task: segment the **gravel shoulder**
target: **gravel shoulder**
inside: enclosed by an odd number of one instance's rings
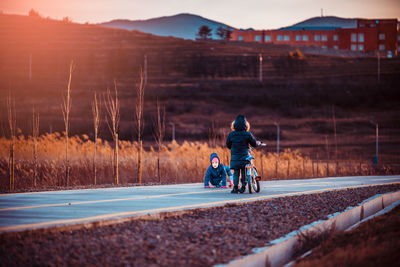
[[[190,211],[181,215],[167,217],[160,220],[134,220],[123,223],[68,231],[64,230],[60,231],[39,230],[15,233],[4,233],[0,235],[0,266],[31,266],[35,265],[48,266],[89,265],[118,266],[122,265],[135,266],[211,266],[216,264],[227,263],[239,257],[253,253],[252,249],[258,247],[264,247],[267,242],[276,239],[315,221],[323,219],[327,219],[327,215],[344,210],[350,206],[354,206],[366,199],[377,194],[400,190],[399,184],[375,186],[305,195],[278,198],[242,204],[230,204],[220,207]]]

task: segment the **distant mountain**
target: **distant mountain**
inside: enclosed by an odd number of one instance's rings
[[[332,16],[327,16],[325,17],[317,17],[311,18],[301,22],[288,27],[284,27],[279,29],[280,30],[296,30],[305,28],[306,29],[315,29],[338,28],[356,28],[357,26],[357,19],[353,19],[343,18]]]
[[[161,17],[145,20],[114,20],[99,24],[106,27],[119,28],[130,30],[137,30],[143,32],[161,36],[171,36],[179,38],[194,40],[201,26],[206,25],[212,29],[212,39],[221,39],[216,33],[219,27],[225,27],[233,30],[234,28],[225,24],[210,20],[197,15],[189,14],[177,14],[179,15]]]

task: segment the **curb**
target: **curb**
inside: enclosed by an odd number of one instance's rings
[[[378,196],[344,212],[309,228],[300,232],[304,234],[315,233],[321,233],[332,228],[334,233],[342,232],[366,218],[371,216],[384,209],[400,199],[400,191],[379,195]],[[243,266],[252,267],[259,267],[272,266],[270,267],[282,266],[290,261],[294,252],[294,248],[300,238],[296,235],[282,242],[267,248],[260,252],[240,259],[226,265],[229,267],[239,267]]]

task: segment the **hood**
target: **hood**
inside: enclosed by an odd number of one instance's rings
[[[214,157],[217,157],[219,161],[219,163],[221,163],[220,159],[217,153],[212,153],[210,156],[210,164],[212,160]]]
[[[246,131],[248,127],[247,126],[247,121],[244,115],[238,115],[233,125],[234,130],[237,131]]]

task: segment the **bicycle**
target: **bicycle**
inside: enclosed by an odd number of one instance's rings
[[[246,159],[250,162],[250,163],[245,166],[246,171],[245,174],[248,185],[248,188],[249,194],[252,194],[254,190],[254,192],[259,193],[261,189],[260,184],[261,177],[258,175],[256,165],[255,167],[254,162],[255,158],[252,155],[252,149],[254,148],[250,148],[250,152]],[[266,144],[265,143],[261,143],[260,146],[264,146],[265,148]]]

